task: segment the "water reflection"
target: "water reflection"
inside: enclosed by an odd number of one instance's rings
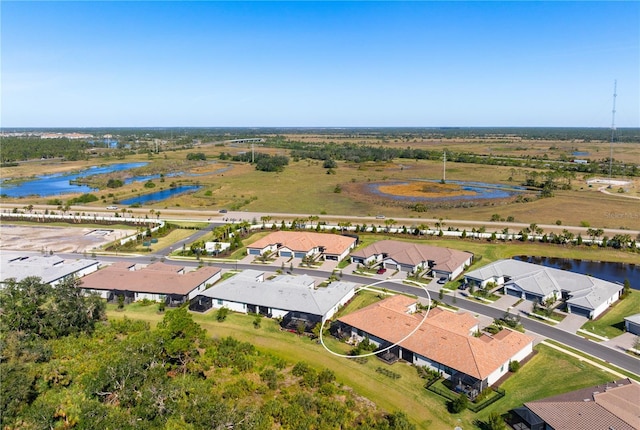
[[[598,278],[611,282],[624,283],[625,280],[629,280],[633,289],[640,289],[640,265],[611,262],[603,262],[597,261],[538,256],[515,256],[514,259],[544,266],[556,268],[592,276]]]

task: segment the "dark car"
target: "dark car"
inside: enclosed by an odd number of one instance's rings
[[[440,284],[446,284],[448,280],[448,278],[446,277],[442,277],[438,279],[437,283]]]
[[[380,268],[377,270],[377,274],[384,274],[386,271],[386,269],[384,268]]]
[[[218,212],[221,213],[227,213],[228,212],[227,209],[222,209]]]

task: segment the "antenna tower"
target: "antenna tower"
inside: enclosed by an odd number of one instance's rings
[[[609,174],[609,178],[612,179],[612,171],[613,149],[613,145],[615,137],[615,118],[616,108],[617,86],[617,80],[614,80],[613,106],[612,111],[611,139],[610,144],[610,153]]]
[[[443,177],[442,182],[445,183],[446,181],[446,151],[444,151],[443,156]]]

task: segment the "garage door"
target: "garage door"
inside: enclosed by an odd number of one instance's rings
[[[283,251],[279,254],[283,257],[292,257],[292,252],[288,251]]]
[[[525,293],[525,299],[531,301],[539,301],[540,299],[540,297],[536,295],[528,293]]]
[[[260,250],[258,249],[249,249],[249,254],[252,255],[258,255],[260,254]]]
[[[293,253],[295,254],[293,255],[297,258],[302,258],[306,257],[306,253],[300,252]]]
[[[589,318],[590,310],[575,306],[569,305],[570,311],[570,313]]]
[[[511,289],[507,289],[507,295],[517,297],[521,297],[521,292],[517,290]]]

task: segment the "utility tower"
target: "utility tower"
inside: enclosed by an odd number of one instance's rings
[[[617,80],[614,80],[613,106],[612,111],[611,139],[610,144],[610,156],[609,171],[609,175],[610,181],[612,178],[612,171],[613,149],[613,145],[615,138],[615,133],[616,129],[615,124],[616,102],[617,92]]]
[[[443,156],[443,174],[442,183],[444,184],[446,181],[446,151],[444,151]]]

